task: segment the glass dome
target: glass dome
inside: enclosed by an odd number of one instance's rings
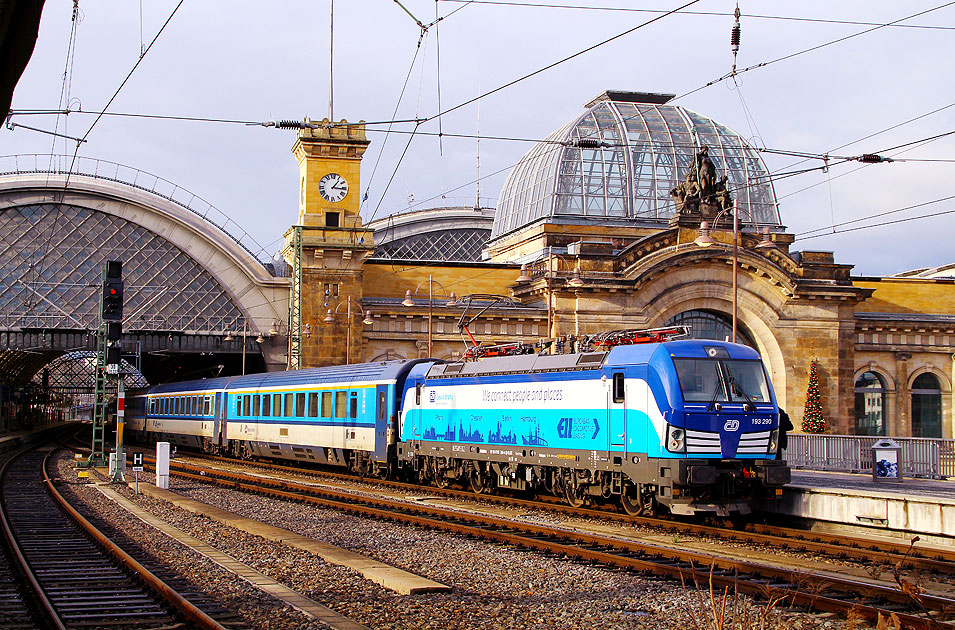
[[[629,224],[658,224],[667,222],[677,211],[669,191],[682,181],[701,146],[707,146],[718,175],[726,174],[729,191],[738,202],[740,221],[772,226],[780,224],[775,194],[765,165],[759,154],[736,132],[706,117],[679,106],[665,104],[674,96],[626,92],[607,92],[588,104],[586,112],[533,147],[512,170],[502,188],[491,239],[523,227],[543,217],[611,221]]]

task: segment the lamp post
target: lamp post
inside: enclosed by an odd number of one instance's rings
[[[554,275],[553,262],[555,258],[559,260],[566,260],[564,257],[553,253],[553,246],[548,246],[547,257],[547,268],[545,278],[546,283],[545,285],[547,297],[547,335],[552,338],[557,336],[554,325],[553,282]],[[579,263],[574,266],[570,279],[567,281],[567,285],[575,289],[582,287],[586,284],[581,275]],[[529,268],[527,264],[522,264],[519,277],[515,281],[519,283],[529,282],[533,279],[529,274]],[[575,327],[579,325],[575,322]]]
[[[246,339],[249,334],[248,323],[244,319],[243,323],[242,338],[242,375],[246,375]],[[227,342],[232,341],[236,338],[232,335],[231,328],[226,331],[226,335],[222,340]],[[264,343],[265,339],[261,333],[257,333],[256,342],[260,344]],[[256,332],[254,330],[250,332]]]
[[[436,284],[441,288],[444,293],[444,297],[449,299],[448,305],[452,304],[457,300],[454,292],[448,293],[447,289],[439,282],[434,280],[430,273],[427,281],[428,287],[428,327],[427,348],[428,356],[431,357],[433,353],[433,317],[434,295],[434,285]],[[411,307],[415,306],[414,297],[425,282],[423,281],[416,286],[414,290],[407,290],[402,305],[406,307]]]
[[[733,263],[732,286],[732,342],[737,343],[738,315],[738,242],[739,238],[738,207],[737,200],[734,199],[732,208],[733,222]],[[717,243],[710,235],[710,226],[704,220],[700,225],[700,236],[693,241],[697,246],[707,247]],[[776,247],[769,238],[768,227],[763,231],[763,238],[756,248],[767,249]],[[717,226],[721,217],[730,209],[726,208],[719,212],[714,219],[713,226]]]
[[[346,337],[346,365],[350,364],[351,331],[352,323],[352,297],[348,295],[346,302],[339,302],[334,309],[329,308],[323,322],[330,324],[334,323],[339,310],[344,303],[346,306],[346,322],[347,326]],[[365,310],[362,324],[369,325],[373,323],[370,310]],[[363,311],[359,310],[356,314],[361,315]]]

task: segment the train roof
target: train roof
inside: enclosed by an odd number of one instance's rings
[[[332,366],[286,371],[262,373],[233,377],[228,389],[243,389],[261,387],[279,387],[349,382],[378,381],[394,381],[403,375],[409,368],[420,360],[399,360],[380,362]]]
[[[521,355],[487,358],[480,361],[472,362],[438,364],[431,367],[428,373],[429,378],[451,377],[507,373],[553,371],[581,369],[593,369],[601,366],[608,353],[601,351],[588,353],[547,355]]]
[[[702,339],[673,340],[663,344],[670,355],[677,358],[719,358],[742,359],[760,359],[758,352],[750,347],[742,344]],[[724,348],[726,353],[720,352],[716,356],[709,351],[713,348]]]
[[[177,382],[158,385],[149,389],[147,393],[152,394],[193,392],[199,391],[221,390],[226,388],[232,379],[229,377],[220,377],[216,378]]]
[[[616,346],[608,351],[550,355],[520,355],[486,358],[479,361],[437,364],[432,366],[427,374],[427,378],[440,378],[513,373],[561,371],[594,369],[603,367],[647,364],[656,352],[663,352],[677,358],[707,358],[713,356],[706,350],[716,347],[726,349],[718,356],[735,359],[760,359],[759,354],[748,346],[712,340],[689,339],[664,342]]]

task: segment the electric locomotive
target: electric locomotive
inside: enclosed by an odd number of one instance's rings
[[[675,514],[747,514],[755,500],[775,497],[790,478],[790,469],[776,457],[778,438],[778,407],[758,353],[746,346],[709,340],[681,340],[631,345],[598,344],[589,351],[570,354],[523,354],[452,363],[431,359],[359,364],[160,385],[133,397],[128,428],[146,440],[159,440],[245,458],[254,456],[343,466],[361,474],[409,477],[426,484],[464,483],[480,494],[496,488],[554,493],[575,507],[589,501],[617,502],[631,515],[661,508]]]
[[[776,455],[778,440],[778,407],[758,354],[746,346],[716,341],[685,340],[635,345],[619,345],[607,351],[567,354],[509,356],[468,363],[418,364],[407,377],[397,452],[400,466],[424,472],[420,479],[442,485],[462,479],[477,493],[494,487],[551,491],[576,507],[588,499],[618,500],[627,512],[635,515],[662,505],[672,514],[747,514],[754,499],[773,498],[790,479],[790,470]]]

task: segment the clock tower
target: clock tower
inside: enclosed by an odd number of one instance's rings
[[[331,122],[327,118],[299,131],[292,150],[299,164],[299,203],[298,224],[286,232],[283,255],[292,268],[292,286],[290,298],[289,369],[360,362],[362,333],[362,262],[374,252],[373,233],[363,228],[360,216],[360,163],[369,142],[366,137],[364,123]]]

